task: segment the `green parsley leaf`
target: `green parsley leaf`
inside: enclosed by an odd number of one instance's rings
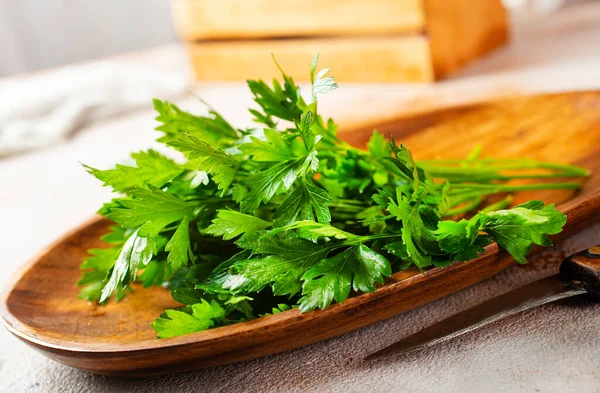
[[[231,294],[229,290],[223,288],[223,284],[228,280],[230,267],[236,262],[247,259],[251,256],[251,252],[247,250],[239,252],[227,260],[221,263],[212,271],[207,279],[196,285],[195,284],[195,289],[200,289],[207,293],[212,294],[224,295]]]
[[[237,163],[234,158],[224,152],[220,149],[214,147],[191,134],[183,133],[177,139],[169,140],[168,145],[186,154],[188,158],[192,160],[200,158],[202,160],[195,160],[194,163],[198,165],[198,167],[210,173],[215,171],[219,166],[226,165],[235,166]]]
[[[231,265],[229,269],[229,275],[222,286],[236,293],[259,292],[268,284],[272,284],[273,292],[275,296],[287,295],[292,296],[299,292],[301,287],[300,279],[308,268],[327,256],[328,250],[312,242],[297,237],[289,233],[258,240],[254,245],[252,251],[261,256],[257,258],[250,258],[238,261]]]
[[[192,249],[190,243],[189,231],[190,217],[186,214],[182,219],[175,232],[165,247],[165,251],[169,252],[167,260],[173,270],[177,270],[186,265],[187,265],[189,260],[193,259]]]
[[[174,300],[186,305],[192,305],[196,303],[200,303],[203,298],[204,292],[201,290],[193,288],[181,287],[182,288],[177,288],[171,291],[171,294]]]
[[[258,208],[260,204],[269,202],[275,194],[288,192],[291,187],[299,176],[304,176],[311,171],[314,171],[318,165],[318,161],[315,151],[307,156],[299,159],[290,160],[281,162],[251,176],[245,180],[245,184],[251,188],[251,191],[246,195],[242,201],[241,206],[243,212],[254,212]]]
[[[311,84],[314,84],[315,80],[316,70],[320,54],[320,53],[317,52],[314,56],[311,65],[310,72],[310,76]]]
[[[165,133],[165,136],[159,139],[160,142],[169,142],[171,139],[176,138],[182,133],[187,133],[212,146],[219,147],[225,146],[239,138],[238,132],[215,111],[211,109],[209,113],[211,117],[196,116],[182,110],[174,104],[156,99],[153,100],[155,109],[158,113],[156,120],[162,124],[156,129]]]
[[[299,87],[294,83],[293,79],[284,73],[276,62],[281,72],[284,79],[284,83],[283,87],[275,78],[273,81],[273,86],[271,89],[264,81],[258,80],[259,81],[251,80],[247,81],[248,86],[254,97],[255,102],[261,107],[262,112],[256,110],[250,111],[255,117],[255,121],[262,123],[271,128],[275,127],[276,123],[271,119],[273,117],[294,122],[298,121],[303,112],[302,107],[306,106],[305,105],[299,93]]]
[[[337,84],[333,76],[325,77],[325,75],[329,72],[329,68],[325,68],[318,73],[314,76],[314,80],[312,84],[312,95],[313,101],[317,101],[317,95],[323,93],[329,92],[338,88]]]
[[[264,238],[283,232],[291,230],[296,230],[298,234],[301,238],[314,240],[325,237],[333,238],[342,240],[351,239],[355,239],[358,237],[353,234],[332,226],[315,222],[311,220],[305,220],[303,221],[297,221],[292,224],[272,229],[269,233],[264,236]]]
[[[270,227],[272,223],[250,215],[230,210],[219,210],[216,218],[212,220],[212,224],[205,230],[205,233],[214,236],[222,236],[224,240],[230,240],[237,237],[242,234],[248,232],[255,232]]]
[[[119,247],[114,247],[105,249],[91,249],[87,252],[91,255],[85,258],[80,267],[83,272],[81,277],[76,284],[83,287],[78,297],[91,301],[99,300],[101,295],[102,288],[106,285],[106,279],[109,269],[113,266],[115,259],[118,255]]]
[[[153,259],[143,270],[138,279],[142,284],[144,288],[155,286],[161,286],[165,280],[166,277],[165,272],[166,267],[164,262],[159,262]]]
[[[277,314],[282,312],[285,311],[292,309],[292,307],[286,304],[282,303],[283,304],[279,304],[275,307],[273,307],[270,313],[260,314],[260,317]]]
[[[566,222],[566,215],[554,209],[554,205],[548,205],[542,208],[544,202],[534,201],[525,205],[521,205],[509,210],[501,210],[485,214],[486,220],[483,230],[491,236],[501,247],[505,249],[520,263],[526,263],[525,257],[533,244],[544,246],[553,245],[548,235],[559,233]]]
[[[321,136],[316,134],[312,129],[313,123],[313,111],[308,109],[302,116],[301,121],[298,127],[299,127],[300,134],[304,142],[305,147],[307,151],[312,150],[315,146],[317,142],[321,139]]]
[[[115,262],[109,274],[108,280],[106,284],[102,289],[100,298],[100,302],[106,301],[113,292],[119,287],[124,288],[128,286],[131,281],[135,280],[137,271],[140,265],[145,266],[150,262],[153,254],[156,254],[156,247],[154,239],[140,236],[138,234],[139,230],[131,234],[119,252]]]
[[[430,229],[426,228],[422,217],[419,212],[418,205],[412,206],[406,197],[399,195],[397,202],[391,200],[388,206],[388,212],[402,222],[401,232],[407,259],[421,269],[432,264],[431,256],[424,251],[426,241],[435,238],[433,233]]]
[[[286,161],[291,159],[295,159],[299,157],[293,150],[282,134],[276,131],[269,129],[264,129],[264,135],[266,142],[255,137],[250,136],[251,142],[239,146],[239,149],[245,153],[253,156],[253,160],[257,161],[274,162]]]
[[[132,156],[136,161],[137,167],[133,167],[124,165],[117,164],[115,169],[105,170],[100,170],[85,166],[89,173],[90,173],[103,182],[105,186],[110,186],[116,191],[122,192],[134,188],[148,185],[156,187],[161,187],[172,181],[183,173],[184,169],[168,158],[151,149],[145,152],[134,153]]]
[[[317,308],[324,309],[329,306],[334,299],[339,303],[345,301],[349,295],[351,288],[356,291],[371,292],[375,290],[375,283],[383,283],[383,279],[391,274],[391,268],[389,262],[381,255],[373,251],[364,245],[360,244],[352,247],[330,258],[323,260],[309,269],[302,277],[304,281],[300,302],[300,309],[303,313]]]
[[[138,188],[129,193],[135,199],[124,199],[119,201],[123,208],[112,208],[108,217],[115,222],[126,228],[132,229],[136,229],[140,237],[150,237],[155,236],[160,232],[168,225],[179,221],[192,213],[197,204],[192,202],[187,202],[177,197],[155,188],[149,189],[144,189]]]
[[[467,261],[478,257],[480,253],[485,253],[484,246],[488,245],[493,240],[488,236],[480,235],[479,232],[482,228],[485,222],[486,217],[482,215],[478,215],[470,220],[450,221],[440,221],[437,229],[435,233],[441,249],[451,254],[450,260],[463,261]]]
[[[324,190],[303,180],[298,182],[298,186],[283,202],[277,209],[274,215],[276,226],[284,226],[300,220],[315,220],[322,224],[329,224],[331,220],[331,216],[328,205],[334,201]]]
[[[152,327],[157,333],[158,338],[168,338],[200,331],[210,328],[225,317],[226,311],[219,303],[213,300],[210,303],[203,299],[200,303],[195,304],[191,306],[191,313],[187,313],[183,311],[175,310],[166,310],[165,314],[152,323]]]
[[[170,140],[169,145],[186,154],[189,160],[185,166],[199,175],[203,172],[211,174],[213,180],[217,184],[223,195],[231,184],[236,174],[237,162],[234,158],[220,149],[212,147],[211,145],[199,139],[193,135],[184,133],[176,139]],[[196,185],[203,182],[203,178],[201,178],[192,185]]]

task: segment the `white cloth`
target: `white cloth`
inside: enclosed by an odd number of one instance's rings
[[[560,8],[565,2],[565,0],[502,0],[503,4],[508,8],[514,11],[520,11],[518,12],[527,11],[539,12],[541,13],[554,11]]]
[[[22,79],[11,79],[0,82],[0,157],[60,142],[78,130],[84,125],[94,121],[149,105],[153,97],[170,98],[184,93],[191,84],[186,74],[168,74],[161,70],[123,64],[100,63],[79,66],[47,72]]]

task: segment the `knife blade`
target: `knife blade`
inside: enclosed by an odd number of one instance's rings
[[[400,354],[439,344],[504,318],[541,305],[561,299],[577,295],[588,294],[596,301],[600,301],[600,246],[595,246],[565,259],[561,264],[559,274],[539,280],[492,299],[474,307],[454,315],[380,350],[368,355],[364,360],[373,360],[392,354]]]

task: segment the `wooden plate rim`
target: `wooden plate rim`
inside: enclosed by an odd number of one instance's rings
[[[433,268],[420,275],[416,270],[397,272],[387,279],[385,284],[379,286],[375,292],[365,293],[351,297],[341,304],[336,303],[324,310],[317,310],[306,313],[301,313],[296,309],[248,321],[171,338],[137,341],[130,344],[116,344],[112,343],[106,347],[99,347],[97,342],[92,344],[75,340],[62,340],[58,341],[53,337],[45,334],[37,329],[22,322],[9,311],[8,298],[28,271],[32,269],[57,247],[79,233],[107,219],[100,217],[93,217],[64,235],[40,251],[15,273],[2,293],[0,300],[0,320],[11,333],[21,339],[39,346],[57,351],[92,353],[140,352],[165,348],[175,348],[192,344],[201,344],[219,340],[236,335],[251,333],[257,329],[265,328],[282,323],[291,324],[302,324],[309,320],[334,316],[348,310],[361,303],[368,297],[375,299],[396,291],[401,287],[414,284],[414,281],[425,281],[438,274],[443,270],[454,269],[464,265],[476,263],[483,257],[489,258],[496,255],[500,250],[495,242],[485,248],[487,252],[478,258],[468,262],[455,263],[443,269],[439,268]],[[85,301],[77,298],[73,301]]]

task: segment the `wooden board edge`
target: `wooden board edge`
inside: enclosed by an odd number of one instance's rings
[[[297,81],[307,81],[309,77],[309,67],[314,54],[320,52],[320,63],[333,70],[337,80],[343,82],[432,82],[434,76],[428,39],[423,35],[409,36],[347,37],[304,39],[300,38],[280,40],[211,42],[187,43],[196,80],[209,80],[235,81],[250,79],[263,79],[268,80],[281,76],[271,57],[271,53],[275,55],[282,68]]]
[[[221,0],[217,3],[200,0],[171,0],[171,12],[174,26],[179,35],[184,39],[190,41],[204,40],[259,39],[278,37],[312,37],[418,33],[423,31],[425,26],[425,18],[422,0],[372,0],[368,2],[361,0],[330,0],[326,4],[319,0],[287,0],[283,2],[276,0]]]
[[[476,1],[460,0],[425,0],[426,32],[430,39],[431,53],[436,80],[447,77],[469,63],[482,56],[507,43],[509,38],[507,12],[503,5],[501,0],[480,0]]]
[[[23,340],[27,340],[26,336],[22,330],[26,326],[15,318],[10,311],[8,305],[8,301],[11,294],[14,290],[19,282],[26,274],[32,268],[46,255],[63,243],[76,236],[81,231],[97,225],[101,225],[108,220],[100,216],[94,216],[68,231],[58,238],[36,253],[14,272],[6,282],[4,286],[0,291],[0,325],[3,325],[10,333]]]

